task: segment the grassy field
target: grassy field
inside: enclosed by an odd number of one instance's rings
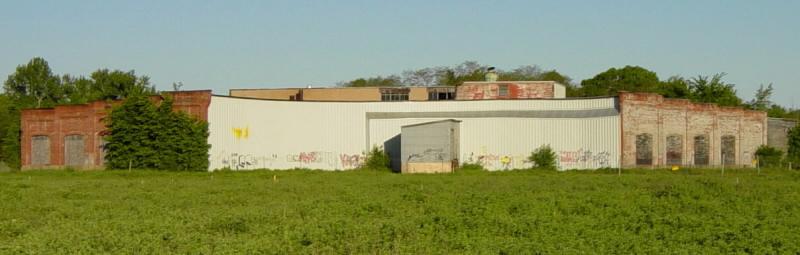
[[[0,174],[0,253],[263,253],[274,254],[297,253],[487,253],[491,254],[550,253],[798,253],[800,247],[800,173],[786,170],[766,170],[757,176],[755,170],[727,170],[724,177],[716,170],[697,170],[673,172],[665,170],[635,170],[622,173],[598,171],[570,172],[529,171],[491,172],[468,171],[449,175],[404,175],[371,171],[330,172],[310,171],[277,171],[190,173],[135,171],[68,172],[42,171]]]

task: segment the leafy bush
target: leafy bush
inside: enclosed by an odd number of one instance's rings
[[[788,135],[787,147],[788,147],[786,160],[790,162],[796,167],[800,167],[800,126],[796,126],[789,131]]]
[[[755,154],[758,158],[759,165],[765,167],[775,167],[780,166],[783,155],[783,152],[776,148],[766,145],[761,145],[758,149]]]
[[[481,164],[475,163],[465,163],[461,165],[461,167],[457,170],[476,171],[481,171],[486,170]]]
[[[157,107],[147,96],[142,95],[132,95],[119,106],[114,108],[110,115],[109,134],[106,138],[107,144],[105,145],[107,165],[109,169],[126,169],[130,167],[140,169],[152,169],[185,171],[189,170],[204,171],[208,169],[208,150],[211,146],[207,143],[208,131],[207,123],[192,118],[185,113],[172,111],[172,99],[168,97]]]
[[[390,170],[390,162],[391,164],[390,158],[386,152],[380,147],[374,146],[366,155],[365,164],[362,166],[368,169],[379,170]]]
[[[534,163],[536,168],[549,169],[556,169],[556,154],[549,145],[543,145],[538,148],[528,157],[528,161]]]

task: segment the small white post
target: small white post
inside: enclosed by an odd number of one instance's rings
[[[724,176],[725,164],[725,158],[724,154],[721,156],[722,162],[721,161],[722,165],[721,176],[725,177]]]

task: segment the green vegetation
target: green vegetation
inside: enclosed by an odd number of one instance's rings
[[[209,132],[207,123],[195,119],[183,112],[175,112],[172,107],[173,103],[172,99],[168,96],[158,105],[154,104],[146,95],[140,92],[131,95],[128,99],[112,110],[109,120],[107,142],[105,146],[106,152],[107,167],[111,169],[144,168],[164,170],[191,171],[206,171],[208,167],[208,151],[210,146],[207,142]]]
[[[783,159],[783,152],[777,148],[765,145],[761,145],[757,150],[755,154],[758,158],[760,166],[765,167],[780,167]]]
[[[613,67],[590,78],[579,82],[574,82],[570,77],[555,70],[545,70],[535,65],[524,65],[511,70],[496,69],[499,76],[499,81],[519,81],[540,80],[555,81],[565,85],[567,97],[617,96],[618,91],[659,93],[668,98],[688,99],[699,103],[713,103],[723,106],[734,106],[767,112],[769,117],[782,118],[800,119],[800,109],[793,109],[774,104],[770,100],[773,90],[772,84],[763,85],[755,92],[752,100],[745,102],[737,96],[737,92],[734,84],[724,81],[725,73],[718,73],[710,76],[706,75],[699,75],[689,78],[676,75],[661,81],[656,73],[643,67],[629,65],[619,68]],[[484,81],[487,66],[474,61],[466,61],[454,66],[430,67],[403,71],[400,75],[378,76],[367,78],[360,78],[338,84],[345,87],[422,86],[457,86],[468,81]]]
[[[437,175],[406,175],[375,171],[326,172],[316,171],[272,171],[203,173],[142,171],[58,172],[53,171],[0,173],[0,253],[84,253],[207,253],[330,254],[353,253],[449,254],[456,253],[519,254],[539,252],[553,254],[597,253],[649,254],[798,253],[800,246],[800,172],[766,169],[759,175],[752,169],[727,169],[723,178],[718,170],[689,169],[674,172],[665,170],[625,170],[620,177],[613,171],[519,171],[497,172],[469,171]]]
[[[537,168],[555,170],[557,162],[556,161],[556,154],[549,145],[542,145],[534,151],[531,154],[528,158],[528,161],[534,163],[535,167]]]
[[[3,92],[0,96],[0,162],[4,162],[14,169],[18,169],[20,165],[20,139],[19,134],[20,110],[28,108],[44,108],[67,104],[81,104],[96,100],[109,99],[122,99],[127,97],[132,93],[153,95],[156,89],[150,84],[148,76],[136,76],[134,71],[123,72],[125,71],[101,69],[92,73],[90,78],[78,77],[67,75],[60,76],[52,72],[47,61],[38,57],[30,60],[27,64],[19,65],[3,84]]]
[[[366,153],[363,167],[366,169],[372,169],[384,171],[389,171],[391,166],[391,160],[388,154],[380,147],[374,146],[370,151]]]
[[[792,163],[795,168],[800,168],[800,124],[790,130],[788,134],[788,143],[787,141],[788,146],[786,158],[787,161]]]

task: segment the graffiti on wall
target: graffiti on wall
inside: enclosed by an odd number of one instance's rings
[[[345,168],[356,168],[361,166],[364,162],[365,158],[363,155],[355,154],[340,154],[340,162],[342,167]]]
[[[407,160],[409,162],[436,162],[445,161],[447,157],[445,153],[443,148],[439,148],[433,149],[434,148],[429,148],[420,153],[410,154]]]
[[[606,151],[597,152],[597,153],[587,149],[580,149],[573,151],[560,151],[558,155],[559,164],[562,169],[566,168],[583,167],[596,167],[601,168],[610,166],[610,158],[611,154]]]
[[[338,168],[354,168],[359,167],[363,164],[365,157],[359,154],[350,154],[342,153],[338,154],[333,152],[311,151],[309,152],[302,152],[295,154],[287,155],[286,160],[288,162],[298,163],[302,166],[313,164],[321,164],[329,167]]]
[[[328,167],[344,169],[357,168],[361,166],[365,161],[365,156],[358,154],[348,154],[344,153],[338,154],[331,152],[322,152],[316,151],[280,156],[278,154],[264,155],[256,155],[244,153],[228,153],[224,152],[212,158],[212,161],[218,162],[222,168],[228,168],[233,170],[248,169],[269,169],[274,167],[285,168],[287,163],[299,167]],[[322,164],[320,165],[309,165],[311,164]]]
[[[221,157],[217,158],[223,167],[233,169],[248,169],[265,168],[269,168],[278,158],[277,154],[259,156],[250,154],[230,153],[229,154],[223,152]]]
[[[522,169],[531,166],[530,162],[527,161],[527,156],[519,154],[517,155],[485,153],[474,153],[474,152],[465,156],[465,163],[478,164],[488,169],[501,169],[505,170],[516,169]]]
[[[233,128],[232,131],[234,136],[237,140],[242,139],[247,139],[249,136],[249,127],[245,127],[243,128]]]

